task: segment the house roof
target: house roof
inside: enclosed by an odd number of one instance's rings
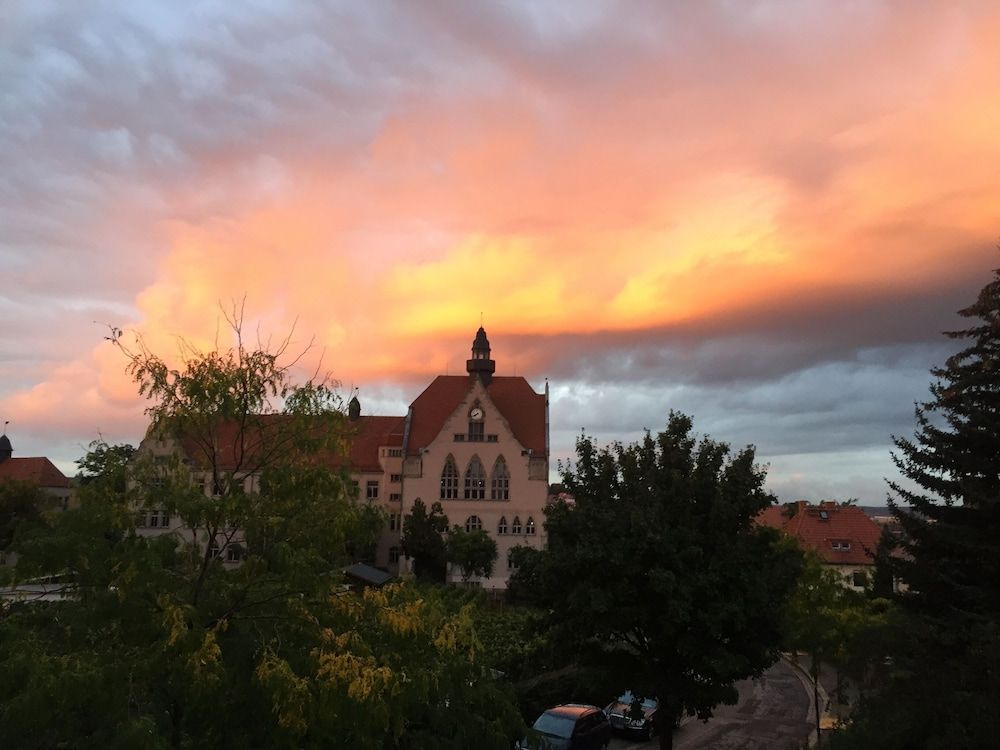
[[[350,459],[350,467],[359,471],[382,471],[379,460],[379,447],[401,447],[405,422],[405,417],[397,416],[360,416],[350,424],[349,436],[351,440]]]
[[[545,427],[546,411],[545,395],[537,393],[524,378],[519,376],[494,376],[485,388],[489,397],[507,422],[514,436],[522,446],[536,454],[544,455],[546,451]],[[434,440],[441,431],[445,423],[473,387],[477,380],[467,375],[438,376],[417,398],[411,405],[411,418],[406,449],[408,454],[416,454]]]
[[[778,529],[796,538],[804,549],[815,551],[827,564],[864,565],[873,565],[875,552],[881,536],[881,528],[860,507],[839,505],[833,502],[823,502],[818,505],[811,505],[802,500],[791,504],[766,507],[756,519],[759,524]]]
[[[70,480],[46,457],[12,457],[0,462],[0,480],[8,480],[28,482],[44,488],[70,488]]]
[[[279,414],[257,415],[242,426],[236,421],[222,422],[215,426],[214,447],[219,468],[223,470],[252,469],[264,462],[268,450],[278,450],[280,454],[291,446],[282,447],[276,443],[288,437],[281,425],[288,418]],[[347,453],[327,447],[315,455],[318,461],[332,468],[346,467],[358,471],[381,471],[379,460],[379,447],[401,447],[405,417],[362,416],[353,421],[335,424],[344,430],[344,437],[350,442]],[[205,449],[193,435],[185,434],[180,441],[185,455],[202,465],[208,457]]]
[[[393,576],[387,572],[364,563],[358,562],[344,569],[344,574],[350,578],[375,587],[380,587],[392,580]]]

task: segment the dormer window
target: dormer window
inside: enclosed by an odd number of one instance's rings
[[[849,551],[851,548],[851,544],[849,541],[837,540],[831,542],[831,546],[834,551]]]

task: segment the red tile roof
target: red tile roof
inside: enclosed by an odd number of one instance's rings
[[[765,508],[756,519],[759,524],[778,529],[796,538],[804,549],[815,551],[828,564],[873,565],[875,552],[881,535],[881,529],[862,509],[854,506],[844,506],[831,502],[824,502],[819,505],[810,505],[803,501]]]
[[[546,455],[546,407],[544,394],[536,393],[526,380],[519,376],[494,376],[486,388],[488,395],[508,424],[515,437],[522,446],[539,455]],[[408,454],[416,454],[436,438],[447,420],[473,387],[475,380],[467,375],[438,376],[417,398],[411,405],[411,419],[406,449]]]
[[[8,480],[28,482],[44,488],[70,488],[70,480],[46,457],[12,457],[0,462],[0,480]]]
[[[405,421],[405,417],[385,416],[361,416],[355,421],[350,423],[350,436],[351,440],[350,467],[359,471],[382,471],[379,460],[379,447],[401,447]]]
[[[236,421],[216,425],[214,447],[219,468],[226,471],[256,469],[264,460],[265,453],[284,434],[280,423],[286,418],[276,413],[252,418],[242,429]],[[345,438],[350,441],[349,457],[339,450],[325,449],[316,455],[316,459],[332,468],[346,467],[361,471],[380,471],[378,451],[379,447],[401,447],[405,417],[361,416],[355,422],[344,422]],[[205,467],[208,457],[205,449],[193,435],[185,435],[181,439],[182,451],[200,467]]]

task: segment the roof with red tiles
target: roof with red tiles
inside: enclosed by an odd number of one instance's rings
[[[0,480],[7,480],[28,482],[43,488],[70,488],[70,480],[46,457],[11,457],[0,462]]]
[[[270,462],[269,451],[278,458],[294,448],[288,443],[291,436],[282,424],[289,418],[279,413],[255,416],[243,424],[236,421],[222,422],[215,426],[213,444],[209,447],[206,440],[199,440],[194,434],[186,434],[181,439],[182,450],[197,466],[206,467],[213,451],[219,469],[226,471],[253,471]],[[380,471],[379,447],[401,447],[405,417],[360,416],[356,421],[335,423],[350,444],[347,452],[326,445],[316,453],[315,459],[332,468],[344,467],[360,471]]]
[[[383,447],[402,447],[405,417],[389,416],[360,416],[350,424],[349,436],[351,440],[350,461],[351,468],[360,471],[382,471],[379,459],[379,449]]]
[[[514,436],[523,447],[539,455],[546,455],[546,403],[544,394],[538,394],[522,376],[493,376],[486,388],[487,394],[508,424]],[[411,405],[411,418],[406,448],[408,454],[416,454],[434,440],[441,431],[445,423],[473,387],[476,379],[467,375],[438,376],[417,398]]]
[[[760,513],[756,520],[760,524],[781,530],[797,539],[804,549],[815,551],[827,564],[862,565],[873,565],[875,552],[881,536],[881,528],[860,508],[853,506],[845,506],[832,502],[824,502],[819,505],[811,505],[803,501],[779,506],[769,506]]]

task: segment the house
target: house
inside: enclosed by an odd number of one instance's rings
[[[0,436],[0,481],[12,481],[23,482],[37,486],[52,500],[52,507],[65,510],[69,505],[72,493],[72,486],[70,480],[46,457],[13,457],[12,443],[5,433]]]
[[[357,395],[349,401],[346,428],[348,451],[324,453],[320,459],[335,468],[347,468],[361,502],[379,506],[386,514],[386,525],[368,562],[393,574],[408,575],[413,567],[401,552],[402,519],[419,499],[429,506],[440,501],[451,524],[470,530],[483,529],[497,542],[498,556],[492,577],[467,581],[467,585],[504,589],[511,569],[510,552],[515,546],[544,546],[543,513],[548,493],[548,393],[537,393],[522,376],[497,376],[486,331],[478,328],[464,375],[439,375],[414,399],[405,416],[364,416]],[[214,434],[201,439],[188,435],[176,440],[149,433],[141,443],[138,455],[166,465],[179,454],[209,495],[217,493],[214,482],[241,483],[248,492],[256,487],[253,454],[266,451],[270,435],[279,434],[281,415],[256,416],[248,425],[218,425]],[[138,532],[145,535],[172,533],[202,544],[163,510],[147,509],[139,516]],[[226,564],[239,564],[242,549],[239,530],[230,530],[216,552]],[[458,582],[462,578],[458,570],[448,572],[448,580]]]
[[[813,505],[803,501],[766,507],[757,517],[757,523],[777,529],[795,538],[803,549],[815,552],[825,564],[837,570],[844,578],[847,585],[856,590],[864,589],[874,573],[875,555],[883,530],[860,507],[828,501]]]
[[[9,437],[3,432],[0,436],[0,482],[17,482],[37,486],[48,499],[46,510],[67,510],[72,499],[72,486],[70,480],[46,457],[13,457],[13,448]],[[15,564],[17,557],[16,551],[0,549],[0,565]]]

